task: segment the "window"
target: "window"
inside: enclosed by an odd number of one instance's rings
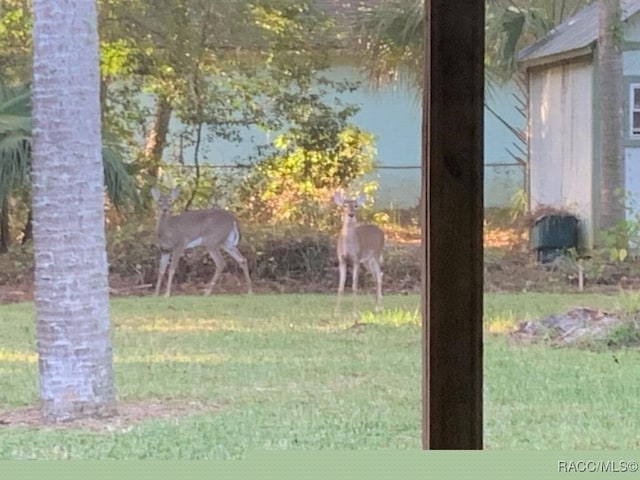
[[[630,102],[630,125],[631,133],[630,131],[632,137],[640,137],[640,83],[630,84],[631,95]]]

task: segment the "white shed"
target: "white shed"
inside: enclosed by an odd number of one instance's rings
[[[581,247],[593,247],[593,220],[598,212],[599,170],[599,153],[597,41],[598,37],[598,3],[594,2],[554,29],[545,37],[519,52],[518,58],[527,75],[529,97],[528,102],[529,158],[530,172],[529,183],[530,205],[532,209],[544,205],[567,209],[576,213],[581,222]],[[624,134],[626,193],[640,197],[640,0],[623,0],[623,73],[625,106]]]

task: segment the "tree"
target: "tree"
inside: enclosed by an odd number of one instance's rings
[[[518,69],[516,55],[520,49],[532,43],[546,35],[551,29],[576,13],[591,1],[589,0],[492,0],[487,3],[485,50],[485,66],[489,75],[494,79],[499,80],[511,78]]]
[[[144,125],[145,145],[141,148],[140,164],[149,181],[155,182],[160,170],[162,153],[169,140],[167,136],[170,117],[179,119],[185,128],[180,134],[180,148],[194,146],[194,156],[186,160],[196,166],[192,192],[198,190],[200,157],[208,156],[204,146],[220,140],[240,142],[250,135],[248,127],[257,127],[275,133],[287,127],[313,89],[336,90],[343,88],[322,77],[322,71],[329,66],[328,57],[331,20],[324,12],[303,0],[262,0],[256,3],[240,0],[135,0],[114,8],[113,2],[103,0],[101,18],[105,19],[101,28],[103,69],[107,91],[107,121],[121,122],[125,117],[117,105],[123,103],[131,111],[131,99],[136,87],[154,96],[152,122]],[[186,204],[191,205],[193,197]]]
[[[241,63],[248,64],[256,62],[258,58],[245,56],[243,63],[238,61],[238,53],[243,53],[247,45],[255,43],[255,31],[260,29],[250,18],[251,5],[242,0],[136,0],[124,3],[102,0],[100,15],[103,20],[101,29],[103,84],[105,103],[105,121],[118,124],[125,131],[126,121],[136,109],[134,98],[141,92],[152,93],[155,101],[152,107],[151,123],[135,118],[143,127],[144,144],[140,150],[139,161],[142,173],[153,183],[157,179],[163,152],[168,141],[169,123],[172,115],[176,115],[197,132],[191,132],[196,138],[206,122],[204,108],[212,110],[211,101],[219,109],[216,124],[224,124],[232,105],[237,106],[238,96],[235,91],[214,92],[222,95],[214,97],[207,91],[215,89],[218,81],[228,82],[241,67]],[[252,103],[240,101],[240,106]],[[145,118],[149,112],[141,111]]]
[[[27,165],[30,152],[29,148],[31,127],[29,112],[29,91],[25,86],[15,87],[9,87],[0,82],[0,253],[7,252],[10,243],[9,224],[9,196],[11,191],[24,184],[28,175],[28,169]]]
[[[109,416],[116,412],[110,337],[103,203],[103,173],[101,153],[97,20],[95,1],[69,0],[63,4],[46,0],[33,0],[33,213],[35,266],[36,337],[39,360],[42,413],[46,420],[55,422],[90,416]]]
[[[423,65],[424,0],[389,0],[367,12],[355,23],[354,28],[358,43],[365,48],[365,67],[375,82],[396,78],[399,72],[405,72],[412,83],[421,89]],[[517,68],[516,55],[519,49],[545,35],[549,30],[575,13],[587,4],[590,0],[488,0],[486,4],[486,44],[485,71],[490,85],[494,85],[507,78],[512,77]]]
[[[31,100],[29,88],[25,85],[9,86],[0,80],[0,249],[0,253],[6,251],[11,240],[8,231],[9,213],[8,203],[11,197],[17,197],[22,205],[30,203],[31,139]],[[119,210],[131,206],[138,207],[139,199],[135,180],[128,170],[124,151],[119,141],[108,132],[104,137],[102,152],[105,186],[109,200]],[[32,239],[29,234],[31,214],[30,210],[27,214],[27,221],[24,226],[22,243]]]
[[[351,44],[357,44],[364,48],[365,52],[364,60],[366,69],[375,84],[397,79],[400,74],[408,75],[408,81],[422,90],[424,66],[424,30],[425,26],[424,9],[424,0],[390,0],[358,17],[352,26],[358,42]]]
[[[620,195],[625,183],[623,147],[623,126],[622,121],[623,89],[621,39],[621,16],[620,0],[599,0],[598,63],[600,130],[600,204],[599,231],[615,227],[625,217],[625,207]],[[616,245],[621,248],[626,245]]]

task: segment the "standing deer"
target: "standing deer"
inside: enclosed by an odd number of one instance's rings
[[[169,296],[173,277],[180,258],[186,249],[202,245],[207,249],[215,264],[215,272],[205,294],[209,295],[224,269],[225,261],[220,250],[226,251],[242,268],[248,287],[248,293],[252,293],[252,287],[246,259],[237,248],[240,236],[236,217],[229,212],[219,209],[214,209],[186,211],[174,216],[170,214],[172,204],[178,194],[177,188],[173,188],[170,194],[160,194],[157,189],[153,188],[151,193],[158,206],[158,216],[156,229],[158,245],[161,251],[155,295],[159,295],[162,279],[169,264],[169,271],[165,296]]]
[[[339,264],[339,281],[336,311],[339,311],[341,298],[343,294],[347,271],[347,262],[350,261],[352,265],[352,289],[354,297],[357,293],[358,285],[358,279],[360,263],[364,263],[375,279],[377,284],[376,297],[376,311],[380,308],[382,296],[382,278],[383,274],[381,270],[382,252],[384,245],[384,232],[378,227],[371,224],[357,225],[356,214],[357,209],[364,204],[365,198],[363,194],[354,199],[346,199],[341,192],[337,190],[333,197],[334,202],[343,209],[342,218],[342,227],[337,240],[337,253]]]

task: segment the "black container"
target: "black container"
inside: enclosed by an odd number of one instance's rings
[[[543,216],[536,220],[531,230],[531,241],[532,247],[536,252],[537,260],[542,263],[548,263],[563,254],[566,249],[577,248],[578,242],[578,221],[577,217],[570,215],[551,214]]]

